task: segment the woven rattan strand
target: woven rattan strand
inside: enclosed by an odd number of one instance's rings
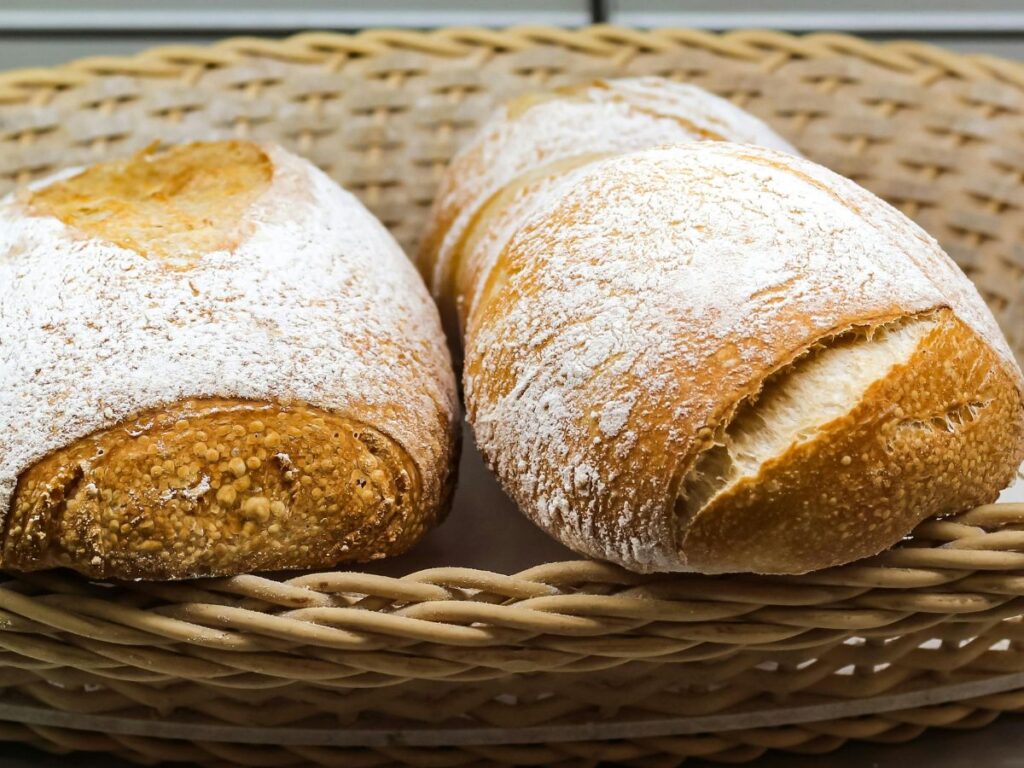
[[[1024,505],[1003,503],[922,525],[905,544],[872,560],[796,578],[639,576],[593,561],[555,562],[512,574],[445,566],[394,577],[351,572],[223,579],[189,583],[96,585],[62,572],[11,578],[0,585],[0,737],[56,751],[102,751],[142,762],[183,761],[209,765],[465,766],[491,764],[589,766],[603,760],[638,766],[670,766],[694,756],[739,763],[773,749],[822,754],[850,739],[902,742],[930,727],[976,728],[1004,712],[1024,709]],[[658,74],[691,81],[730,98],[764,118],[811,156],[869,187],[922,223],[976,281],[1021,358],[1024,345],[1024,66],[990,57],[957,55],[917,43],[874,44],[845,36],[592,27],[575,31],[541,28],[309,33],[283,40],[236,38],[211,47],[163,47],[132,58],[93,58],[57,68],[0,73],[0,191],[57,169],[128,153],[153,142],[233,135],[273,139],[311,158],[366,202],[407,248],[413,248],[445,161],[498,101],[520,92],[603,76]]]

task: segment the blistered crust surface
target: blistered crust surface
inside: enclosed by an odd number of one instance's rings
[[[536,202],[502,253],[467,333],[465,383],[468,412],[480,447],[517,503],[541,526],[578,551],[645,571],[684,569],[672,509],[680,478],[714,428],[766,378],[819,340],[858,325],[872,325],[947,306],[991,348],[1020,404],[1021,373],[982,298],[931,237],[895,210],[855,184],[809,162],[763,148],[706,142],[639,152],[597,162],[566,175]]]
[[[404,551],[440,518],[440,509],[422,505],[422,486],[416,467],[398,444],[372,427],[308,406],[211,399],[186,402],[144,413],[52,453],[22,474],[3,540],[2,565],[24,571],[69,566],[96,578],[147,579],[185,578],[278,569],[329,567],[346,560],[369,560]]]
[[[236,227],[236,245],[200,254],[191,249],[187,259],[155,258],[33,210],[23,195],[0,201],[0,517],[6,514],[18,474],[53,451],[142,412],[194,398],[216,397],[264,402],[301,403],[377,429],[402,446],[422,476],[424,505],[440,504],[453,455],[457,407],[453,377],[435,309],[415,271],[384,227],[353,197],[308,163],[272,145],[255,145],[273,167],[270,185],[248,204]]]

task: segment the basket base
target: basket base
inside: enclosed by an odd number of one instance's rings
[[[20,743],[52,752],[105,752],[135,763],[184,762],[206,766],[286,766],[304,764],[324,766],[462,766],[479,764],[584,766],[613,761],[623,765],[673,766],[695,756],[733,764],[753,760],[772,749],[808,754],[831,752],[850,739],[890,743],[911,740],[929,727],[972,728],[986,725],[1003,712],[1024,711],[1024,673],[1012,673],[865,699],[796,706],[781,706],[723,715],[639,720],[621,720],[523,728],[436,728],[373,729],[284,727],[257,728],[146,718],[88,714],[0,701],[0,740]]]
[[[1024,698],[1024,671],[943,685],[933,685],[910,691],[843,701],[820,701],[793,706],[779,705],[723,714],[675,718],[619,719],[517,728],[479,727],[454,728],[450,727],[361,728],[284,726],[275,728],[219,725],[173,718],[161,719],[91,714],[0,701],[0,722],[125,737],[196,741],[240,745],[362,748],[442,748],[521,745],[646,739],[667,737],[720,735],[752,730],[838,722],[867,716],[922,711],[946,704],[972,702],[997,694],[1014,693]]]
[[[831,753],[852,741],[888,745],[880,752],[863,743],[828,759],[830,768],[843,768],[870,764],[880,768],[925,764],[942,768],[941,755],[986,754],[994,764],[1008,764],[1019,755],[1019,722],[1009,721],[1003,730],[996,726],[978,734],[970,744],[985,744],[983,749],[946,744],[950,737],[934,734],[912,746],[894,750],[891,745],[909,742],[929,729],[976,729],[991,724],[1003,711],[997,708],[939,707],[916,711],[917,718],[935,721],[926,723],[877,719],[828,722],[813,730],[798,727],[757,729],[726,735],[675,736],[651,739],[557,743],[536,745],[497,745],[456,748],[411,748],[405,747],[361,748],[281,746],[275,747],[96,734],[70,729],[0,722],[0,741],[15,742],[66,757],[59,762],[66,768],[117,768],[117,761],[148,765],[177,762],[213,768],[233,768],[237,766],[322,766],[326,768],[384,768],[390,766],[429,766],[439,768],[466,768],[476,766],[556,766],[560,768],[595,768],[604,763],[643,768],[672,768],[684,764],[690,766],[746,763],[763,757],[762,768],[808,768],[820,766],[820,755]],[[8,768],[37,768],[40,758],[26,750],[22,755],[4,755]],[[991,750],[1001,744],[1007,759],[1000,762]],[[1023,695],[1008,712],[1024,712]],[[808,756],[806,763],[796,755]]]

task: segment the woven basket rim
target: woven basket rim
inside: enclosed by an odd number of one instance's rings
[[[315,63],[336,55],[360,56],[377,55],[392,50],[420,51],[439,56],[462,57],[477,47],[513,50],[539,45],[552,45],[596,55],[616,56],[624,45],[639,51],[663,51],[679,45],[706,49],[718,55],[757,61],[771,51],[784,51],[791,56],[807,58],[853,55],[899,72],[910,72],[929,65],[942,74],[970,80],[996,79],[1024,89],[1024,63],[988,54],[956,53],[929,43],[911,40],[868,41],[846,33],[821,32],[798,34],[766,29],[739,29],[717,32],[687,28],[638,29],[606,23],[571,29],[549,26],[515,26],[495,29],[471,26],[445,27],[429,30],[377,28],[355,32],[305,31],[280,39],[239,35],[204,45],[163,45],[125,56],[98,56],[82,58],[51,67],[23,68],[0,72],[0,104],[30,100],[32,89],[74,88],[100,76],[175,77],[187,67],[213,67],[231,64],[251,55],[301,63]]]
[[[342,570],[273,577],[257,574],[179,582],[142,582],[114,585],[120,594],[148,598],[149,607],[109,601],[109,587],[95,587],[70,574],[45,572],[0,583],[0,610],[7,630],[41,636],[54,630],[137,651],[181,642],[218,653],[278,653],[280,639],[347,653],[373,652],[391,654],[390,669],[402,668],[407,650],[422,642],[452,649],[500,649],[542,637],[557,639],[561,651],[611,659],[629,657],[657,659],[662,650],[591,649],[593,641],[608,636],[629,637],[633,627],[653,623],[676,626],[676,636],[729,648],[749,647],[799,649],[802,633],[813,627],[831,632],[884,633],[909,622],[938,619],[974,621],[1015,607],[1008,600],[1024,568],[1024,503],[990,504],[948,519],[924,522],[915,529],[916,546],[899,546],[866,560],[797,576],[634,574],[606,562],[578,560],[542,564],[512,575],[471,568],[436,567],[395,577]],[[426,679],[443,679],[451,674],[449,658],[413,673]],[[479,658],[472,662],[492,671],[502,669],[503,660]],[[197,668],[196,677],[217,677],[217,660],[212,666]],[[37,652],[63,654],[66,649],[38,647]]]

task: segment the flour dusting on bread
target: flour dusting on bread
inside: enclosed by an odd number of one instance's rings
[[[477,136],[454,157],[435,200],[436,222],[454,217],[443,233],[443,242],[423,256],[431,262],[420,266],[436,296],[443,294],[445,278],[454,249],[477,212],[490,196],[524,173],[544,165],[580,155],[629,151],[663,144],[706,139],[724,139],[767,146],[796,155],[796,150],[764,123],[729,102],[695,86],[654,77],[601,80],[591,84],[540,97],[529,95],[499,109]],[[440,234],[428,232],[425,242]]]

